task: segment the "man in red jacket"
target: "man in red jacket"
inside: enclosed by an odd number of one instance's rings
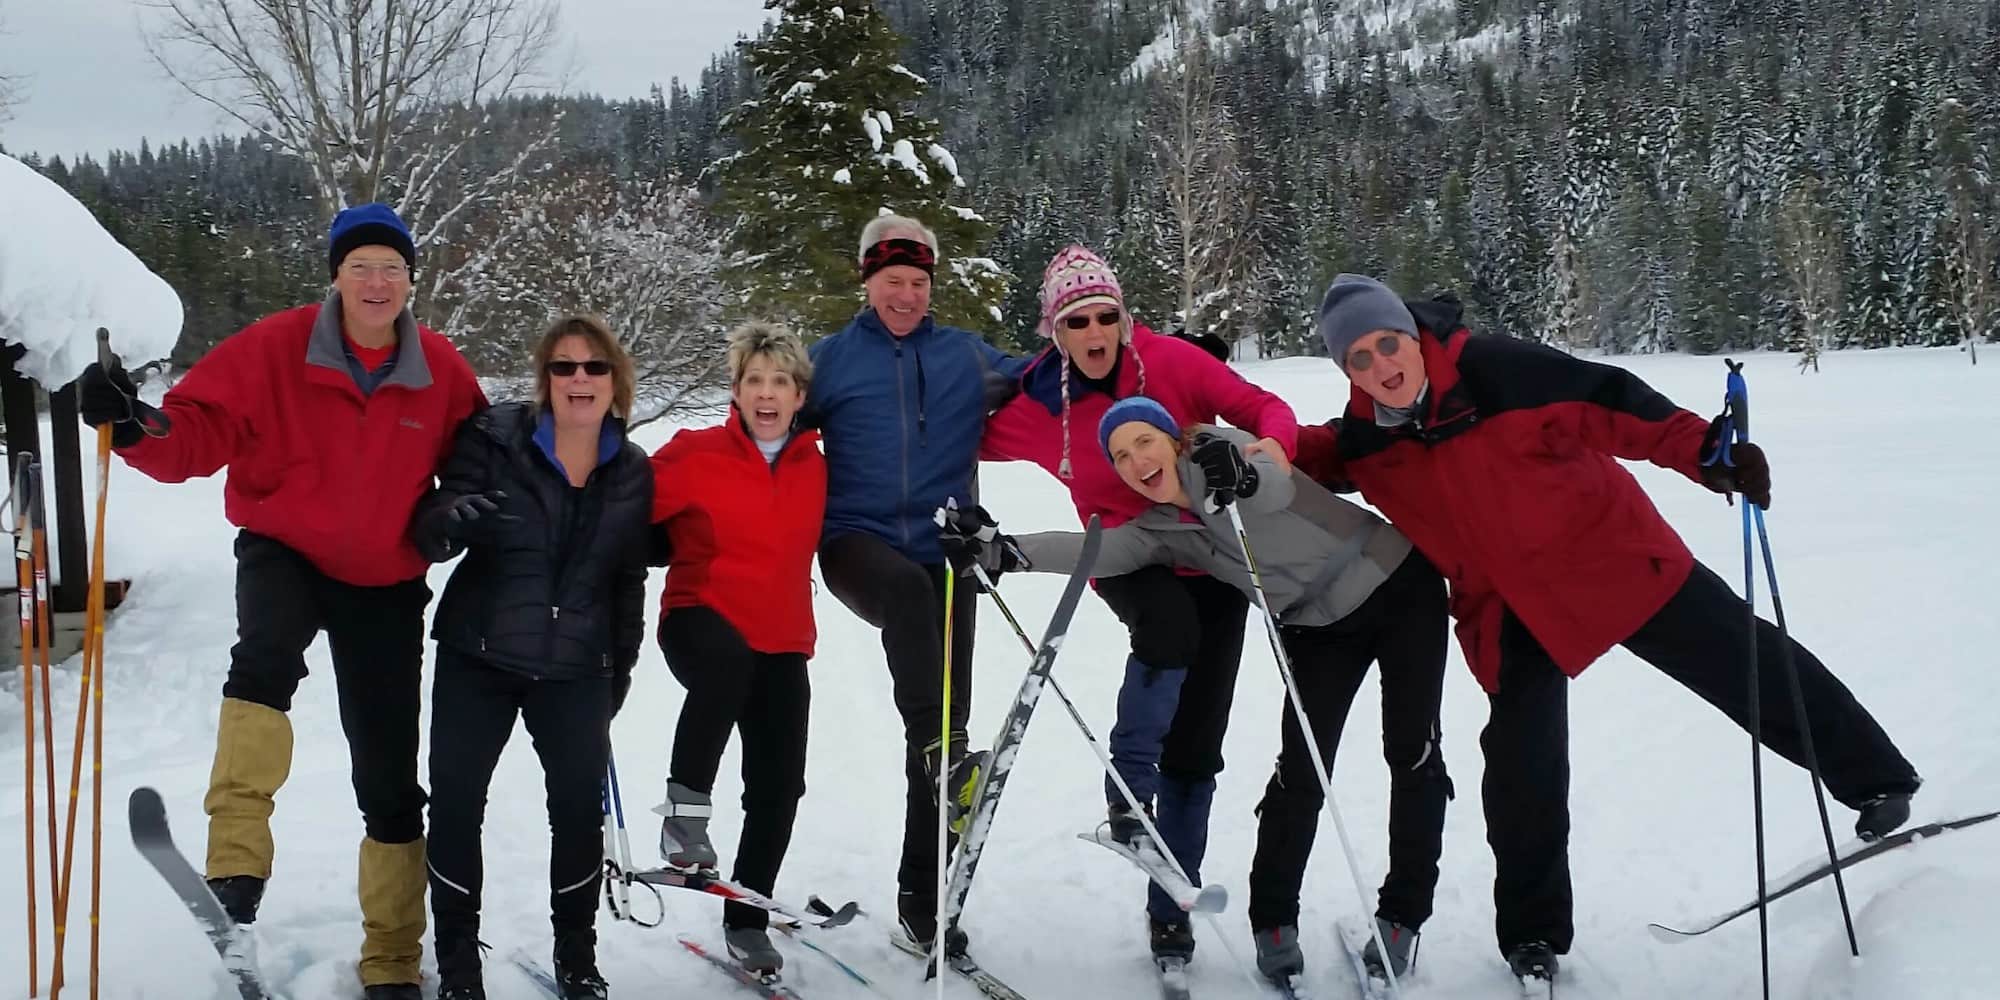
[[[1744,601],[1694,556],[1617,458],[1651,461],[1720,494],[1736,492],[1762,508],[1770,505],[1769,463],[1755,444],[1734,445],[1735,468],[1702,463],[1714,449],[1718,425],[1680,408],[1622,368],[1587,362],[1546,347],[1500,336],[1471,336],[1450,301],[1407,303],[1372,278],[1341,274],[1318,312],[1318,331],[1353,385],[1344,416],[1300,431],[1296,465],[1317,480],[1356,487],[1448,577],[1457,634],[1472,670],[1492,700],[1483,740],[1485,815],[1497,869],[1495,891],[1499,945],[1516,974],[1552,978],[1574,935],[1568,864],[1566,682],[1614,645],[1624,646],[1747,728],[1752,724],[1744,661],[1753,640],[1760,665],[1760,722],[1765,746],[1803,765],[1808,734],[1831,795],[1860,814],[1855,829],[1864,840],[1877,838],[1906,822],[1919,776],[1878,724],[1812,653],[1760,619],[1752,632]],[[1795,664],[1811,731],[1798,731],[1782,660]]]
[[[417,1000],[424,915],[423,791],[417,778],[426,561],[405,535],[416,500],[428,489],[460,423],[487,403],[471,369],[445,337],[419,325],[407,309],[416,247],[404,223],[386,206],[368,203],[339,212],[329,230],[332,291],[323,303],[295,308],[260,320],[215,346],[163,399],[169,433],[147,437],[133,416],[134,385],[122,369],[91,366],[79,381],[79,409],[86,424],[111,426],[114,446],[128,465],[164,483],[211,475],[226,466],[225,515],[242,530],[235,541],[238,637],[223,694],[211,783],[203,805],[210,817],[206,864],[208,883],[237,924],[254,923],[275,854],[268,820],[292,759],[291,702],[307,670],[303,652],[321,631],[328,635],[341,720],[349,744],[353,784],[365,826],[358,864],[364,938],[358,972],[368,1000]]]

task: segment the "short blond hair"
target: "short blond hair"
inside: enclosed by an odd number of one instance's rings
[[[571,314],[559,318],[552,323],[535,347],[532,358],[535,374],[534,400],[538,407],[545,408],[549,405],[550,376],[547,367],[558,344],[567,337],[578,336],[589,342],[594,350],[612,364],[613,393],[611,411],[614,416],[627,418],[631,415],[635,394],[635,370],[632,358],[601,317],[585,314]]]
[[[726,358],[732,389],[739,384],[749,363],[759,356],[767,358],[778,368],[788,374],[803,392],[811,382],[812,364],[809,355],[801,339],[783,324],[753,319],[737,325],[728,333]]]

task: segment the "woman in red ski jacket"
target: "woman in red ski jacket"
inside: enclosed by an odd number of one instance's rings
[[[1761,448],[1735,444],[1736,468],[1705,464],[1720,426],[1677,406],[1625,369],[1578,359],[1550,348],[1502,336],[1475,336],[1462,326],[1455,301],[1404,302],[1379,281],[1341,274],[1319,308],[1318,331],[1353,385],[1344,416],[1300,432],[1297,467],[1319,481],[1357,488],[1445,574],[1465,658],[1491,699],[1483,793],[1489,840],[1495,852],[1498,944],[1517,974],[1551,979],[1574,935],[1568,863],[1566,683],[1613,646],[1621,644],[1749,729],[1752,721],[1742,653],[1754,641],[1760,663],[1794,662],[1823,776],[1833,797],[1859,812],[1857,834],[1871,840],[1903,824],[1920,778],[1879,725],[1812,653],[1761,619],[1752,634],[1745,604],[1720,577],[1697,560],[1618,458],[1649,461],[1718,493],[1741,492],[1746,501],[1769,507],[1770,472]],[[1761,673],[1761,731],[1765,745],[1797,764],[1806,759],[1783,670]]]
[[[722,425],[677,433],[655,455],[654,522],[664,522],[672,549],[658,638],[672,673],[687,689],[673,745],[659,849],[669,867],[712,872],[718,859],[707,832],[714,779],[732,727],[742,735],[744,819],[732,879],[770,895],[791,835],[798,799],[803,795],[810,688],[806,668],[816,640],[810,572],[826,503],[827,473],[816,432],[796,430],[794,418],[806,398],[812,366],[798,338],[781,326],[749,322],[730,333],[727,357],[734,401]],[[775,972],[783,963],[767,937],[768,912],[733,901],[724,908],[725,937],[730,953],[752,969]]]

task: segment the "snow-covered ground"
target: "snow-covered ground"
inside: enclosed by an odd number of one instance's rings
[[[1818,375],[1799,375],[1783,355],[1748,358],[1755,432],[1775,463],[1775,507],[1768,517],[1790,625],[1880,718],[1927,778],[1917,820],[1988,810],[2000,801],[2000,683],[1994,500],[2000,489],[2000,371],[1949,349],[1830,354]],[[1742,902],[1754,882],[1747,738],[1718,714],[1622,650],[1586,672],[1571,693],[1577,945],[1564,997],[1738,998],[1760,996],[1755,915],[1699,940],[1667,946],[1646,933],[1648,921],[1687,922]],[[233,635],[232,562],[218,479],[162,487],[113,462],[108,537],[110,570],[137,588],[109,625],[104,854],[104,998],[191,998],[217,995],[212,952],[126,838],[123,803],[135,785],[161,788],[182,846],[199,859],[215,712]],[[1152,996],[1137,872],[1076,836],[1102,816],[1099,768],[1057,703],[1046,697],[1023,750],[965,918],[977,954],[995,972],[1034,998]],[[1774,995],[1791,998],[1990,998],[2000,975],[2000,821],[1868,862],[1847,874],[1864,958],[1848,958],[1830,882],[1772,907]],[[821,939],[875,978],[884,996],[932,996],[915,963],[886,946],[901,814],[900,735],[877,637],[821,588],[808,789],[778,895],[859,901],[872,917]],[[352,997],[359,930],[353,871],[359,837],[323,642],[295,706],[296,763],[276,806],[277,868],[259,926],[267,975],[292,1000]],[[1492,944],[1491,866],[1478,801],[1484,699],[1454,650],[1445,706],[1445,751],[1460,793],[1450,809],[1437,914],[1426,928],[1413,998],[1497,997],[1511,988]],[[1206,874],[1231,888],[1231,907],[1212,925],[1200,921],[1193,987],[1201,997],[1266,996],[1231,958],[1251,954],[1244,908],[1257,800],[1274,758],[1282,690],[1260,629],[1252,623],[1215,808]],[[501,762],[486,823],[488,991],[501,1000],[538,995],[498,959],[519,946],[546,955],[545,829],[539,768],[522,733]],[[666,899],[666,925],[652,930],[602,920],[601,963],[616,996],[729,996],[737,989],[674,942],[677,931],[719,946],[716,906],[684,892]],[[650,643],[614,737],[636,857],[652,864],[657,802],[681,692]],[[1372,892],[1385,860],[1385,792],[1375,683],[1358,700],[1336,769],[1337,794]],[[1325,831],[1306,881],[1303,939],[1322,997],[1354,996],[1333,923],[1359,910],[1332,831]],[[1125,644],[1123,629],[1097,599],[1087,596],[1056,671],[1100,734],[1108,730]],[[1638,476],[1702,559],[1740,581],[1738,512],[1665,471],[1640,466]],[[1807,777],[1767,754],[1765,768],[1771,871],[1784,871],[1822,848]],[[1010,531],[1072,527],[1073,511],[1055,480],[1024,464],[986,469],[987,503]],[[990,740],[1025,660],[1001,617],[982,607],[973,732]],[[1324,360],[1247,362],[1245,374],[1290,399],[1304,421],[1330,417],[1347,389]],[[18,678],[6,673],[0,715],[0,856],[20,858],[22,743]],[[1721,401],[1721,359],[1668,356],[1617,359],[1683,404],[1706,414]],[[22,865],[0,863],[0,997],[25,996]],[[812,998],[871,996],[819,958],[782,939],[798,989]],[[1003,580],[1011,605],[1037,630],[1061,586],[1053,575]],[[77,685],[75,660],[59,668],[56,709],[65,779]],[[718,788],[717,842],[734,845],[737,753],[732,745]],[[79,858],[69,982],[81,988],[87,865]],[[1837,836],[1849,836],[1852,814],[1833,805]],[[641,436],[651,448],[672,432],[659,426]]]

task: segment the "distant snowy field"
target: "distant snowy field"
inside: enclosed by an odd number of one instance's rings
[[[1947,349],[1833,353],[1809,376],[1782,355],[1748,356],[1754,436],[1772,455],[1776,495],[1768,518],[1790,625],[1879,717],[1926,777],[1917,821],[1997,808],[2000,798],[2000,621],[1994,507],[2000,484],[2000,366]],[[1704,704],[1620,649],[1589,670],[1571,690],[1573,853],[1579,939],[1559,994],[1572,998],[1742,998],[1760,996],[1755,915],[1688,944],[1658,944],[1644,925],[1693,921],[1746,900],[1754,881],[1747,737]],[[221,478],[162,487],[114,462],[108,533],[111,574],[135,579],[135,593],[109,624],[104,855],[104,996],[116,1000],[218,996],[212,951],[126,838],[124,800],[141,783],[162,789],[180,842],[199,865],[215,714],[233,635],[231,533],[220,508]],[[1144,940],[1141,875],[1075,836],[1102,818],[1099,767],[1051,696],[1032,726],[965,915],[976,955],[994,972],[1033,998],[1155,996]],[[1791,998],[1985,998],[2000,977],[2000,822],[1876,859],[1847,873],[1864,958],[1848,958],[1830,881],[1771,910],[1775,995]],[[873,918],[822,937],[893,997],[933,996],[916,963],[887,947],[901,819],[900,734],[877,636],[821,588],[808,789],[778,896],[858,900]],[[354,808],[323,642],[295,706],[296,761],[274,817],[278,866],[258,925],[267,977],[290,1000],[354,997],[359,926],[353,875],[361,824]],[[1409,996],[1440,999],[1506,996],[1512,988],[1492,942],[1491,878],[1478,795],[1485,700],[1454,649],[1445,703],[1445,751],[1459,793],[1449,812],[1443,882]],[[1245,912],[1255,806],[1275,755],[1282,690],[1259,624],[1250,625],[1204,873],[1233,894],[1215,925],[1197,922],[1196,996],[1264,997],[1237,961],[1251,955]],[[501,1000],[539,995],[502,960],[517,947],[546,956],[546,833],[539,766],[520,732],[500,763],[486,825],[488,992]],[[719,947],[718,907],[687,893],[668,897],[666,925],[650,930],[600,919],[602,968],[616,996],[731,996],[738,989],[674,943],[678,931]],[[651,865],[667,754],[681,694],[650,639],[614,737],[636,861]],[[1359,697],[1336,765],[1336,790],[1372,894],[1385,860],[1386,775],[1379,754],[1379,699],[1372,679]],[[1307,878],[1302,929],[1320,996],[1354,996],[1333,921],[1359,912],[1333,831],[1325,829]],[[1094,596],[1086,598],[1056,672],[1101,735],[1110,729],[1125,630]],[[1741,587],[1740,523],[1735,507],[1661,469],[1637,467],[1638,477],[1700,556]],[[1780,873],[1822,849],[1807,777],[1769,754],[1765,769],[1771,871]],[[1073,508],[1054,479],[1025,464],[986,468],[986,502],[1008,531],[1074,527]],[[980,611],[973,737],[990,741],[1025,661],[1005,622],[988,606]],[[1312,421],[1333,415],[1347,384],[1326,361],[1287,359],[1240,366]],[[20,858],[22,742],[18,677],[0,674],[0,856]],[[1697,413],[1718,408],[1725,370],[1719,357],[1614,358]],[[0,863],[0,997],[25,996],[22,864]],[[794,943],[780,939],[795,987],[814,999],[873,995]],[[1037,631],[1061,586],[1053,575],[1004,579],[1010,604]],[[716,840],[731,854],[737,833],[737,751],[732,744],[717,790]],[[79,856],[68,993],[81,996],[87,926],[87,857]],[[59,756],[66,772],[77,685],[75,659],[56,680]],[[1837,837],[1851,837],[1852,814],[1833,805]],[[656,448],[673,428],[649,427],[641,443]]]

